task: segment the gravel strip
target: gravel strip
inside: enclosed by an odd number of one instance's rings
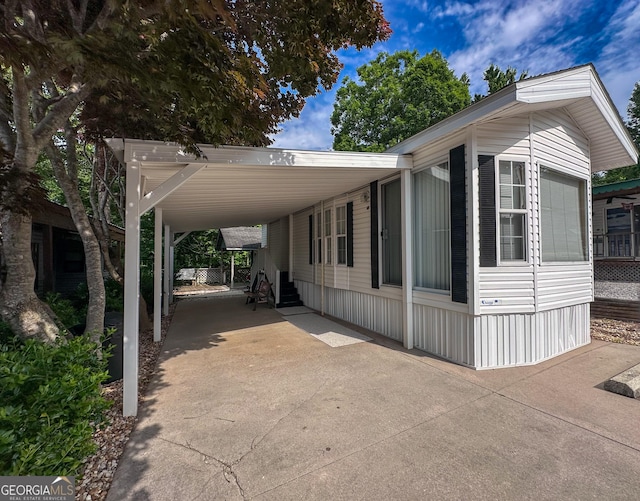
[[[136,417],[122,417],[122,381],[117,381],[105,386],[103,390],[105,397],[115,402],[107,415],[108,424],[100,427],[93,435],[98,447],[98,451],[86,459],[83,475],[76,485],[76,501],[100,501],[105,500],[122,453],[136,422]],[[149,330],[141,334],[139,353],[139,405],[144,405],[144,396],[147,386],[155,371],[157,360],[175,309],[175,304],[171,306],[169,315],[162,319],[162,342],[153,343],[153,332]],[[630,344],[640,346],[640,323],[597,318],[591,320],[591,338],[611,342]]]
[[[136,417],[123,417],[122,412],[122,379],[103,386],[103,396],[114,403],[106,413],[105,422],[96,429],[93,437],[98,447],[97,452],[85,459],[83,473],[76,480],[76,492],[75,499],[81,501],[98,501],[105,500],[121,456],[136,422]],[[153,330],[148,330],[140,333],[139,358],[139,372],[138,395],[139,406],[144,405],[144,397],[147,386],[155,371],[157,360],[175,309],[175,303],[170,308],[169,314],[162,318],[161,335],[161,341],[157,343],[153,341]]]
[[[594,283],[594,294],[596,298],[604,298],[635,301],[640,301],[640,283],[634,282],[604,281],[596,280]]]

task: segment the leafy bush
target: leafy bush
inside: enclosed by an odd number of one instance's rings
[[[0,321],[0,345],[9,343],[14,341],[15,336],[9,324],[1,320]]]
[[[73,475],[78,473],[83,459],[96,450],[92,439],[92,424],[100,421],[109,404],[101,395],[100,385],[108,376],[106,370],[106,356],[101,361],[96,354],[95,345],[83,335],[71,340],[50,345],[31,339],[22,343],[14,342],[0,344],[0,475]]]
[[[54,312],[63,326],[68,329],[82,322],[82,319],[78,311],[71,300],[63,298],[60,293],[48,292],[45,297],[46,302]]]

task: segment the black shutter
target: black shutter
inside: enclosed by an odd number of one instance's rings
[[[314,237],[313,219],[313,215],[312,213],[309,217],[309,264],[312,265],[314,264],[313,258],[314,240],[313,235]]]
[[[465,145],[450,150],[450,191],[451,235],[451,288],[452,300],[459,303],[467,303],[468,299],[467,282],[467,236],[466,219],[467,213],[466,186]]]
[[[353,202],[348,202],[346,206],[346,225],[347,223],[346,232],[347,230],[346,239],[347,263],[348,267],[354,267],[353,246]]]
[[[480,246],[480,267],[497,267],[497,261],[496,220],[495,179],[495,160],[493,156],[479,155],[478,159],[479,167],[479,206]]]
[[[378,237],[379,233],[378,224],[378,182],[375,181],[370,184],[370,206],[371,228],[371,274],[372,288],[379,289],[379,266]]]

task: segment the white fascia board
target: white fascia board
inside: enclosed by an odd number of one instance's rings
[[[412,159],[395,153],[380,153],[290,150],[270,148],[227,146],[214,147],[210,145],[198,145],[202,154],[201,158],[187,153],[179,144],[151,141],[125,139],[125,161],[158,164],[162,163],[175,164],[193,163],[228,165],[323,168],[351,168],[410,169],[412,165]]]
[[[500,91],[485,98],[479,102],[466,108],[448,118],[388,149],[385,153],[409,154],[415,151],[419,148],[429,143],[460,130],[469,125],[479,122],[488,118],[497,113],[517,104],[516,97],[516,86],[508,86]]]
[[[591,77],[592,95],[594,104],[607,122],[612,131],[622,146],[629,156],[629,165],[637,163],[639,153],[629,132],[622,120],[609,95],[596,72],[593,71]]]

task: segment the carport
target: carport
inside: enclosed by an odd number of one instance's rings
[[[412,165],[411,156],[389,153],[367,153],[284,150],[265,148],[199,146],[200,155],[189,154],[179,145],[160,142],[113,138],[108,144],[126,167],[125,294],[123,368],[123,413],[127,416],[137,414],[138,390],[138,343],[140,259],[140,217],[153,208],[155,212],[154,279],[154,340],[160,341],[161,311],[167,312],[171,293],[171,278],[173,274],[173,245],[189,232],[217,228],[263,224],[295,213],[320,201],[355,189],[400,170],[408,172]],[[164,263],[163,256],[163,231],[164,235]]]

